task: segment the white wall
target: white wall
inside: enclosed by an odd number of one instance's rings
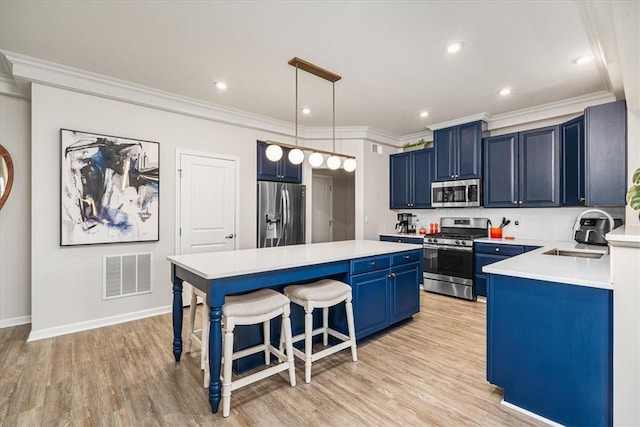
[[[281,136],[182,115],[60,89],[34,84],[32,88],[31,195],[32,207],[31,214],[32,338],[56,334],[99,325],[101,319],[123,320],[120,316],[154,314],[159,310],[166,310],[171,302],[169,264],[165,258],[174,252],[174,205],[175,153],[177,148],[239,157],[240,219],[238,230],[240,248],[255,247],[256,171],[256,139],[276,139],[289,142]],[[160,241],[151,243],[113,244],[63,248],[59,246],[60,167],[59,162],[60,142],[59,129],[64,128],[160,142]],[[105,301],[102,300],[102,260],[105,255],[152,252],[153,293]]]
[[[397,152],[397,149],[385,146],[377,145],[382,148],[383,153],[379,154],[372,152],[372,143],[367,140],[364,144],[364,151],[363,156],[366,168],[364,172],[364,179],[366,183],[367,192],[364,196],[364,209],[363,216],[359,216],[364,220],[364,233],[363,238],[370,240],[378,240],[380,233],[388,232],[391,226],[392,230],[397,217],[395,212],[389,209],[389,155]],[[356,218],[358,218],[358,212],[356,212]]]
[[[30,270],[30,168],[30,101],[0,94],[0,142],[10,153],[14,167],[14,183],[10,194],[0,213],[0,327],[7,327],[30,322],[31,309],[30,304],[31,289]]]

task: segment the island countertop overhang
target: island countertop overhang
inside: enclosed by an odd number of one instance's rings
[[[422,245],[366,240],[350,240],[346,241],[317,243],[269,248],[259,248],[230,251],[167,256],[169,262],[208,280],[307,266],[317,264],[322,264],[365,257],[395,253],[421,249]]]

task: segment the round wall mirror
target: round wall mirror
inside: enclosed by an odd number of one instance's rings
[[[10,193],[13,182],[13,165],[11,157],[7,150],[0,144],[0,209],[2,208]]]

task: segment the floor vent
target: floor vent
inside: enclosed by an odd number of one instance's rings
[[[151,292],[151,253],[144,253],[140,254],[133,254],[110,256],[104,256],[103,277],[103,298],[106,299],[134,295]]]

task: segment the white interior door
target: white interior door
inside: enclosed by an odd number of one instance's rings
[[[312,242],[315,243],[333,241],[333,212],[332,195],[333,177],[314,174],[312,181]]]
[[[236,171],[236,161],[200,155],[194,155],[181,153],[179,160],[179,197],[178,202],[179,228],[179,249],[181,254],[232,250],[236,249],[236,196],[237,192]],[[190,288],[186,285],[183,294],[183,301],[184,305],[189,305]]]

